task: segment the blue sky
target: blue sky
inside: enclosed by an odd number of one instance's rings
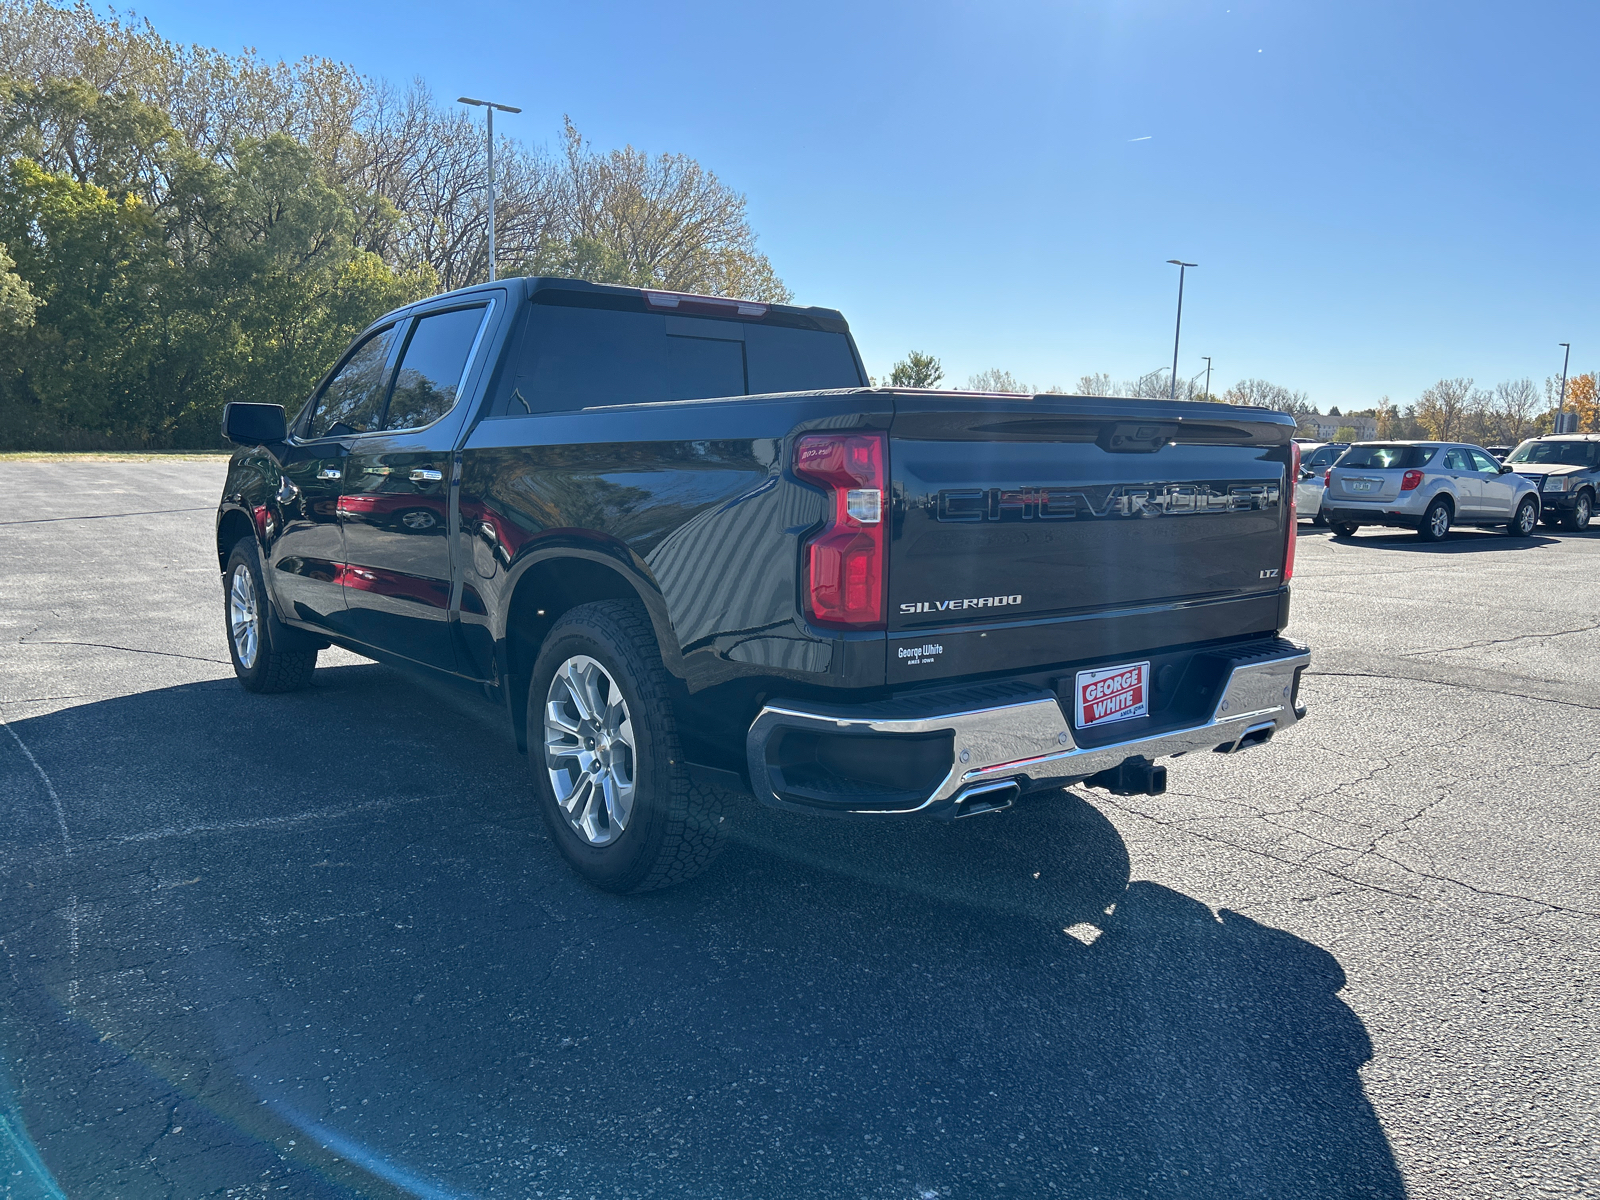
[[[842,308],[874,373],[915,347],[941,357],[951,382],[996,365],[1041,388],[1100,370],[1125,379],[1171,361],[1176,256],[1201,264],[1188,274],[1180,374],[1195,375],[1213,355],[1215,389],[1251,375],[1305,390],[1321,406],[1363,407],[1387,394],[1404,404],[1439,376],[1473,375],[1480,383],[1560,372],[1559,341],[1574,342],[1574,372],[1600,364],[1600,248],[1596,239],[1597,75],[1592,68],[1600,4],[1405,3],[1400,0],[1097,0],[1078,3],[568,3],[275,3],[243,6],[161,0],[139,7],[165,36],[285,58],[322,53],[399,82],[421,75],[441,98],[483,94],[525,109],[505,125],[525,141],[552,142],[565,112],[594,143],[691,153],[746,195],[761,245],[800,301]]]

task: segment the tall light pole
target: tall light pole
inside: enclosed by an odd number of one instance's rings
[[[463,96],[458,98],[458,102],[468,105],[485,107],[487,111],[487,161],[488,183],[488,259],[489,279],[492,283],[496,278],[495,231],[495,188],[493,114],[496,110],[513,114],[522,112],[520,108]]]
[[[1207,364],[1206,373],[1205,394],[1208,400],[1212,399],[1209,388],[1209,384],[1212,368],[1212,361],[1211,356],[1202,356]]]
[[[1557,344],[1565,349],[1561,386],[1558,403],[1558,411],[1555,424],[1554,432],[1559,433],[1563,432],[1564,410],[1564,402],[1568,368],[1570,357],[1570,344],[1566,343]]]
[[[1170,380],[1169,399],[1175,399],[1176,391],[1176,376],[1178,357],[1179,340],[1181,335],[1181,317],[1184,276],[1186,268],[1199,265],[1174,259],[1167,262],[1180,267],[1180,283],[1178,293],[1177,316],[1175,331],[1174,352],[1172,370]]]

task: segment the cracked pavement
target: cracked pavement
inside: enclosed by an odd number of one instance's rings
[[[589,891],[567,872],[526,803],[525,766],[481,702],[332,650],[305,694],[249,697],[228,670],[211,533],[221,462],[0,463],[0,1081],[0,1198],[257,1196],[1442,1197],[1586,1196],[1600,1192],[1600,1043],[1594,985],[1600,952],[1600,859],[1593,815],[1600,635],[1591,610],[1600,535],[1460,533],[1436,548],[1384,532],[1341,543],[1302,527],[1290,634],[1313,645],[1307,721],[1257,751],[1169,760],[1172,792],[1155,799],[1076,789],[958,824],[825,822],[740,806],[733,843],[706,877],[668,893],[621,899]]]

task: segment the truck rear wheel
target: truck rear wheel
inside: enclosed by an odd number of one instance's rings
[[[691,783],[680,750],[665,671],[649,617],[638,602],[607,600],[578,606],[562,616],[546,638],[533,668],[528,699],[528,746],[541,816],[560,852],[581,876],[603,890],[624,893],[648,891],[684,882],[708,868],[726,839],[725,793]]]
[[[253,538],[243,538],[232,548],[223,577],[225,628],[232,664],[240,683],[249,691],[260,693],[281,693],[299,690],[310,684],[317,657],[316,649],[288,648],[292,633],[277,621],[263,584],[259,552]]]
[[[1353,537],[1360,528],[1355,522],[1330,521],[1329,525],[1335,538],[1346,539]]]

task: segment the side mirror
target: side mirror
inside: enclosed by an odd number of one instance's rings
[[[1515,468],[1511,465],[1503,463],[1499,466],[1500,475],[1513,472]]]
[[[288,436],[286,414],[283,406],[274,404],[231,402],[225,405],[222,421],[222,433],[227,440],[241,446],[267,445],[285,442]]]

